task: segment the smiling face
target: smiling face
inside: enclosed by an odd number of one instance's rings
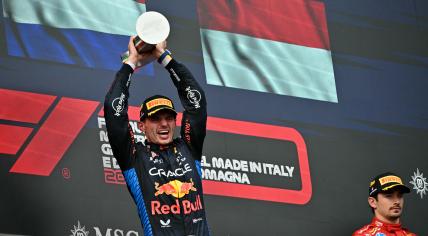
[[[373,197],[369,197],[368,201],[370,206],[374,209],[375,216],[380,220],[389,223],[400,223],[400,216],[401,216],[404,203],[403,193],[397,189],[390,192],[382,192],[377,195],[377,199]]]
[[[152,115],[146,118],[139,123],[141,129],[145,134],[146,138],[149,142],[157,144],[162,146],[167,145],[171,143],[173,139],[174,132],[176,125],[175,113],[169,110],[165,109],[159,111]]]

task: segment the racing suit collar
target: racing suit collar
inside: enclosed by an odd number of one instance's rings
[[[401,223],[395,224],[387,223],[380,220],[375,217],[374,217],[372,221],[372,225],[383,228],[384,229],[389,232],[394,232],[403,230],[402,226],[401,228]]]
[[[174,140],[170,143],[166,145],[161,145],[154,143],[150,142],[146,139],[144,143],[146,144],[144,145],[148,147],[147,148],[153,151],[156,151],[165,150],[175,146],[175,140]]]

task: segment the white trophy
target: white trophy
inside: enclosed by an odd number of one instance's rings
[[[165,16],[157,12],[153,11],[149,11],[144,13],[139,16],[136,22],[136,29],[137,35],[134,39],[134,44],[136,48],[139,53],[149,52],[155,48],[155,45],[163,41],[168,37],[170,30],[169,23]],[[125,62],[129,56],[129,51],[127,51],[121,55],[122,62]]]

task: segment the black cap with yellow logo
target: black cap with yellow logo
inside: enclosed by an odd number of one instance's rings
[[[404,193],[409,193],[410,189],[406,186],[403,183],[400,177],[395,174],[390,172],[386,172],[377,176],[370,182],[369,191],[369,196],[371,197],[375,196],[379,193],[382,192],[386,192],[396,188],[398,188]]]
[[[170,110],[174,113],[177,114],[174,107],[172,100],[165,96],[159,95],[155,95],[146,99],[141,106],[140,115],[140,120],[143,120],[161,110],[166,109]]]

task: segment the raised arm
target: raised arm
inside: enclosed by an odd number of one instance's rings
[[[131,128],[129,124],[128,111],[129,88],[131,83],[131,77],[137,66],[142,66],[154,60],[153,54],[138,54],[133,43],[133,38],[131,36],[128,47],[130,54],[127,61],[122,66],[120,70],[118,71],[111,87],[106,95],[104,103],[104,113],[109,140],[113,153],[119,164],[122,170],[127,170],[132,166],[134,155],[133,157],[134,144],[134,136]]]
[[[109,140],[113,153],[119,164],[122,170],[126,170],[130,168],[132,163],[131,149],[133,149],[133,135],[132,130],[129,125],[129,121],[127,112],[128,110],[129,87],[132,73],[133,73],[133,68],[127,64],[123,64],[121,68],[117,73],[114,81],[105,97],[104,106],[104,113]]]
[[[205,94],[201,87],[197,82],[189,70],[182,64],[172,58],[168,51],[166,51],[158,58],[158,62],[165,66],[168,71],[173,82],[177,89],[181,103],[185,110],[183,113],[183,117],[181,127],[181,135],[190,148],[195,159],[200,160],[202,155],[203,144],[206,133],[207,111],[207,106]]]

